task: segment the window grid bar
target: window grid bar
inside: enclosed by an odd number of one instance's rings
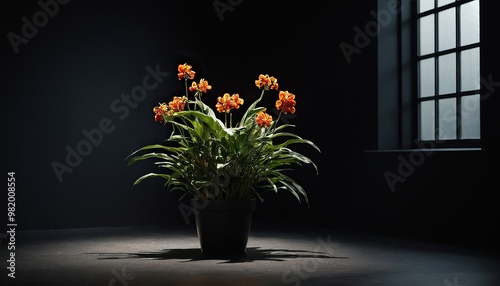
[[[475,89],[477,90],[472,90],[464,91],[456,93],[451,93],[433,96],[424,97],[420,98],[417,98],[417,102],[419,103],[424,101],[428,101],[432,100],[441,99],[451,98],[468,96],[471,95],[475,95],[479,93],[480,93],[480,89]]]
[[[434,74],[435,78],[435,84],[434,97],[433,95],[434,101],[434,140],[439,140],[439,100],[436,99],[436,96],[439,95],[439,63],[438,58],[439,57],[435,56],[434,65],[435,63],[435,70]],[[434,9],[433,15],[434,17],[434,54],[439,51],[439,13]],[[434,7],[438,7],[438,0],[434,0]]]
[[[431,53],[424,55],[417,56],[417,60],[419,61],[424,60],[430,58],[436,58],[440,56],[456,52],[463,52],[463,51],[475,48],[480,47],[480,43],[473,43],[475,44],[470,44],[463,46],[453,48],[442,51]]]
[[[461,98],[458,94],[460,90],[461,84],[461,75],[462,71],[461,66],[462,66],[461,61],[461,52],[456,52],[456,85],[455,89],[457,94],[456,99],[456,121],[455,126],[456,130],[455,133],[456,139],[461,139],[462,135],[461,128],[462,117],[461,110],[461,102],[462,102]],[[460,11],[461,5],[458,5],[455,9],[455,32],[456,42],[455,46],[460,48],[460,35],[461,31],[460,26]]]
[[[402,94],[402,88],[403,90],[402,84],[403,78],[402,71],[400,67],[400,64],[398,64],[398,84],[397,88],[398,90],[398,94]],[[403,128],[402,124],[403,118],[402,110],[400,107],[398,114],[398,124],[397,129],[400,134],[401,134]],[[398,43],[401,43],[402,39],[402,27],[401,25],[397,25],[397,31]],[[398,140],[397,144],[401,147],[403,143],[403,139],[402,136],[398,136]],[[402,13],[398,13],[397,15],[397,19],[398,23],[402,23]],[[400,95],[398,98],[397,96],[398,102],[398,106],[402,106],[403,99]],[[400,56],[402,53],[402,49],[401,45],[397,45],[397,51]]]
[[[450,8],[460,6],[470,2],[474,1],[476,0],[462,0],[460,1],[456,1],[445,5],[440,7],[436,7],[438,6],[438,1],[433,1],[435,2],[434,5],[435,8],[425,11],[426,12],[417,13],[417,18],[425,17],[426,16],[443,11]]]

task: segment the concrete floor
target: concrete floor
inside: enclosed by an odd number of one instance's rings
[[[4,266],[0,285],[113,285],[117,286],[152,285],[240,285],[244,286],[277,285],[298,285],[421,286],[500,286],[500,262],[498,254],[482,250],[415,241],[353,232],[305,227],[277,227],[253,227],[249,241],[246,255],[242,257],[204,257],[200,250],[194,226],[178,227],[136,227],[30,231],[16,233],[15,279],[8,277],[6,267],[8,256],[6,239],[2,238],[1,260]]]

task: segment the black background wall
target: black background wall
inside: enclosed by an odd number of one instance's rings
[[[169,133],[169,128],[154,122],[152,107],[184,91],[176,76],[177,64],[186,62],[192,65],[198,76],[206,78],[214,88],[204,99],[212,102],[224,92],[237,92],[249,102],[259,94],[253,83],[261,72],[278,77],[281,86],[297,94],[297,112],[292,119],[298,134],[315,142],[322,150],[321,154],[307,148],[302,151],[318,164],[319,176],[310,165],[297,170],[295,177],[310,195],[310,209],[289,194],[280,193],[266,197],[256,213],[256,221],[276,223],[283,221],[335,227],[348,227],[491,247],[496,238],[492,230],[497,224],[498,204],[492,195],[499,189],[495,184],[498,139],[496,109],[499,100],[491,96],[485,109],[490,111],[484,121],[486,152],[434,152],[393,193],[382,175],[385,171],[398,169],[399,153],[366,153],[376,141],[377,104],[377,80],[376,37],[348,60],[339,46],[342,42],[353,44],[356,27],[362,28],[373,19],[371,12],[377,9],[377,1],[314,1],[310,2],[276,1],[112,1],[52,1],[5,2],[2,11],[2,93],[4,113],[4,173],[16,171],[16,221],[20,230],[185,223],[178,207],[180,194],[166,191],[161,180],[150,180],[132,188],[133,180],[155,167],[146,163],[127,167],[125,157],[143,145],[162,142]],[[484,12],[482,36],[486,73],[498,80],[498,46],[492,39],[494,18]],[[143,78],[157,70],[156,83],[145,96],[127,103],[122,98],[144,84]],[[80,158],[68,158],[69,149],[75,149],[91,142],[91,149]],[[68,166],[67,172],[58,176],[52,166],[59,163]],[[101,128],[102,136],[92,142],[85,134]],[[490,8],[483,11],[493,11],[493,3],[480,3]]]

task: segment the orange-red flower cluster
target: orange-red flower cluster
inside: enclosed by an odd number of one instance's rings
[[[192,70],[192,66],[185,63],[184,64],[180,64],[178,67],[178,78],[179,80],[184,79],[194,79],[195,75],[195,71]]]
[[[213,86],[209,85],[208,81],[204,79],[200,79],[200,82],[197,84],[196,82],[192,82],[192,84],[190,88],[189,87],[189,91],[193,92],[198,90],[202,92],[202,93],[206,93],[207,91],[212,89],[212,87]]]
[[[173,100],[169,102],[168,107],[166,104],[162,103],[158,106],[153,107],[153,111],[155,114],[154,118],[156,122],[160,122],[164,123],[165,122],[163,114],[164,115],[170,116],[174,113],[179,111],[183,111],[185,107],[187,101],[187,97],[185,96],[180,97],[174,96]]]
[[[272,116],[266,113],[266,109],[262,111],[258,112],[256,116],[256,122],[259,126],[264,127],[268,127],[271,125],[272,121]]]
[[[285,114],[289,113],[294,114],[295,112],[295,107],[296,103],[295,99],[295,95],[286,91],[279,91],[279,100],[277,100],[275,105],[278,110],[283,110],[281,111]]]
[[[269,90],[269,89],[274,90],[278,90],[279,84],[278,86],[277,80],[275,77],[267,75],[260,74],[257,81],[256,79],[255,81],[255,85],[260,89]]]
[[[187,97],[185,96],[180,97],[174,96],[173,100],[170,103],[169,101],[169,106],[170,110],[174,112],[183,111],[185,107],[187,101]]]
[[[229,93],[225,93],[222,97],[218,97],[216,107],[217,111],[221,113],[224,112],[228,113],[233,109],[239,109],[240,107],[244,102],[243,98],[239,98],[239,94],[234,94],[230,97]]]
[[[168,115],[168,108],[166,104],[160,104],[159,106],[155,106],[153,109],[153,111],[155,114],[154,118],[156,122],[163,122],[163,114]]]

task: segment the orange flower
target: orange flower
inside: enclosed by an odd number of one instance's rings
[[[207,91],[212,89],[212,88],[211,84],[210,86],[207,80],[203,79],[201,79],[199,83],[193,82],[190,88],[189,89],[191,92],[199,90],[203,93],[206,93]]]
[[[210,86],[207,80],[203,79],[201,79],[199,84],[198,85],[198,89],[202,91],[204,93],[208,92],[207,91],[212,89],[212,88],[211,84]]]
[[[225,93],[222,97],[218,97],[217,100],[216,108],[218,112],[222,113],[223,112],[229,113],[231,109],[230,102],[231,98],[229,94],[230,93]]]
[[[168,114],[169,111],[167,105],[163,103],[158,106],[155,106],[153,109],[154,114],[155,112],[155,116],[154,118],[156,122],[162,122],[164,121],[163,116],[163,114]]]
[[[218,112],[222,113],[223,112],[229,113],[231,109],[239,109],[242,104],[244,104],[244,100],[241,98],[239,98],[239,94],[234,94],[230,97],[229,93],[225,93],[222,97],[218,97],[216,107]]]
[[[233,94],[231,97],[229,102],[231,109],[239,109],[241,105],[245,104],[244,103],[244,100],[241,98],[239,98],[239,94]]]
[[[180,97],[174,96],[173,100],[170,103],[169,101],[169,106],[172,111],[175,112],[182,111],[184,110],[187,99],[187,97],[185,96]]]
[[[267,90],[271,89],[274,90],[278,90],[279,84],[278,86],[277,80],[275,77],[267,75],[260,74],[258,80],[255,81],[255,85],[261,89]]]
[[[192,66],[185,63],[184,64],[180,64],[178,67],[178,78],[179,80],[184,79],[194,79],[195,75],[195,71],[192,71]]]
[[[266,110],[264,110],[257,113],[256,118],[256,122],[259,126],[264,127],[269,127],[272,122],[272,116],[266,113]]]
[[[277,100],[275,105],[278,110],[282,110],[282,112],[286,114],[289,113],[294,114],[295,112],[295,107],[296,103],[295,99],[295,95],[286,91],[279,91],[279,100]]]
[[[197,90],[198,88],[198,86],[196,82],[192,82],[191,87],[189,87],[189,91],[193,92]]]

